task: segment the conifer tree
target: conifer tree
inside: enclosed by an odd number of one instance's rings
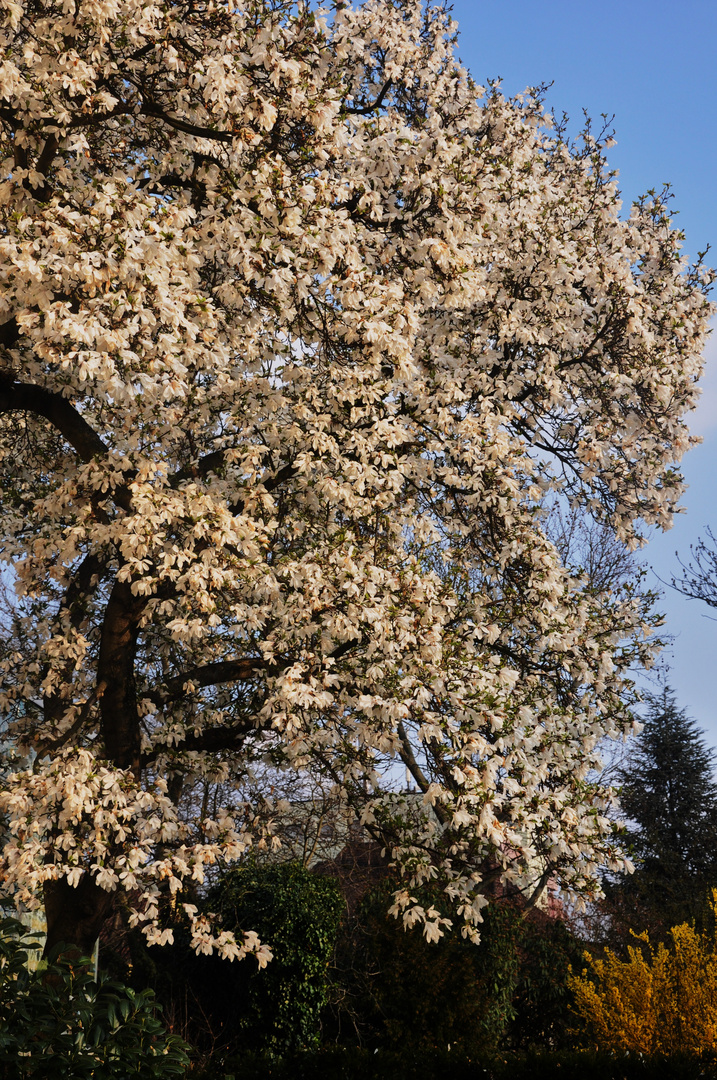
[[[627,818],[637,864],[636,873],[622,885],[624,914],[641,924],[632,928],[665,931],[671,926],[699,915],[709,888],[717,881],[717,786],[715,782],[713,754],[706,746],[697,724],[678,708],[673,690],[666,685],[659,693],[647,697],[645,723],[628,764],[622,771],[622,807]]]

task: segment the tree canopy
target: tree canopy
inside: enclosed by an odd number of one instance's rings
[[[682,486],[676,464],[691,442],[684,416],[694,405],[707,323],[709,273],[683,263],[664,197],[651,193],[622,218],[617,184],[604,159],[608,142],[587,131],[574,143],[544,115],[539,96],[511,100],[475,85],[454,55],[455,28],[446,8],[408,0],[374,0],[321,11],[292,0],[25,0],[0,0],[0,496],[3,560],[18,594],[2,657],[3,740],[23,755],[1,796],[10,836],[3,853],[5,884],[26,904],[44,894],[50,938],[88,946],[119,889],[151,940],[167,940],[161,905],[220,858],[238,858],[254,840],[253,807],[229,805],[188,824],[176,814],[177,791],[199,778],[225,783],[246,777],[257,762],[318,774],[349,802],[404,870],[395,909],[436,937],[444,921],[412,900],[412,886],[438,874],[470,932],[498,881],[537,899],[550,877],[578,895],[596,889],[598,865],[622,858],[607,810],[613,793],[591,780],[599,741],[632,728],[625,702],[629,665],[649,659],[650,615],[637,588],[598,589],[562,560],[545,527],[544,507],[559,496],[609,526],[621,541],[636,544],[645,525],[669,526]],[[393,761],[408,769],[428,811],[417,813],[397,794]],[[262,950],[255,937],[224,936],[217,942],[229,956]],[[212,932],[189,905],[197,948],[211,948]]]

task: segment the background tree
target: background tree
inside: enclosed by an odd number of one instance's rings
[[[2,802],[12,836],[3,853],[5,887],[29,904],[44,896],[49,937],[88,952],[119,890],[152,942],[172,939],[162,920],[189,879],[200,885],[209,865],[245,853],[254,838],[257,806],[228,800],[207,817],[185,821],[177,808],[185,788],[249,779],[259,762],[327,778],[403,869],[394,910],[436,938],[447,922],[414,902],[415,888],[435,875],[472,935],[491,891],[501,882],[535,903],[551,877],[573,893],[594,891],[600,863],[619,864],[608,788],[590,779],[600,740],[630,730],[627,672],[649,657],[649,607],[639,593],[596,591],[563,564],[545,529],[544,503],[562,495],[634,545],[644,524],[668,525],[682,489],[676,465],[690,441],[683,419],[693,404],[707,319],[709,273],[684,266],[664,198],[651,194],[624,220],[604,141],[588,130],[575,144],[552,127],[536,97],[510,101],[476,86],[456,61],[448,10],[407,0],[338,5],[330,21],[294,0],[79,3],[0,3],[0,495],[4,561],[20,596],[2,666],[2,706],[9,738],[34,764],[9,776]],[[195,946],[264,957],[256,937],[218,936],[189,904]],[[393,791],[396,761],[408,769],[431,812],[419,813]]]
[[[674,692],[666,685],[659,693],[647,695],[644,726],[619,774],[622,810],[626,817],[636,865],[634,873],[608,885],[609,910],[613,910],[613,919],[638,931],[648,929],[653,936],[664,935],[669,928],[703,913],[710,888],[717,882],[717,789],[714,754],[706,747],[697,725],[677,706]]]
[[[707,539],[700,538],[696,545],[690,547],[691,559],[685,563],[681,562],[682,572],[681,576],[672,579],[671,585],[686,596],[705,602],[709,607],[717,607],[717,542],[710,528],[706,529]]]

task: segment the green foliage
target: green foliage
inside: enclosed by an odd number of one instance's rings
[[[327,1000],[327,972],[344,906],[339,890],[333,881],[313,874],[297,863],[259,867],[241,867],[228,872],[209,899],[209,906],[220,913],[226,927],[235,930],[255,930],[271,947],[274,957],[266,969],[259,972],[248,958],[228,973],[226,962],[216,961],[212,970],[224,976],[225,1003],[234,1015],[226,1018],[224,1025],[239,1034],[243,1045],[279,1053],[317,1046],[319,1042],[321,1012]],[[224,972],[220,973],[217,966],[224,963]]]
[[[717,785],[713,779],[714,755],[706,747],[696,724],[676,705],[674,692],[666,686],[659,695],[648,695],[645,722],[627,766],[622,771],[621,805],[629,822],[636,866],[636,874],[607,885],[608,909],[617,935],[622,927],[649,931],[653,937],[664,937],[672,925],[710,914],[705,899],[717,881]]]
[[[401,1048],[419,1055],[452,1046],[467,1052],[482,1046],[482,1032],[478,1024],[485,998],[476,978],[475,958],[476,947],[467,943],[457,934],[448,935],[438,943],[427,943],[418,929],[405,932],[401,923],[388,913],[393,883],[387,882],[365,896],[337,950],[336,983],[334,990],[336,1038],[347,1038],[354,1033],[359,1041],[373,1048]]]
[[[87,962],[60,957],[57,950],[35,971],[27,970],[28,957],[36,946],[19,923],[6,918],[0,922],[0,1077],[4,1080],[55,1080],[59,1077],[99,1080],[157,1080],[184,1075],[189,1060],[181,1039],[167,1033],[154,1015],[154,998],[150,991],[136,992],[116,982],[101,979],[96,983]]]
[[[492,903],[485,912],[480,945],[474,949],[476,972],[483,998],[480,1022],[483,1043],[493,1049],[500,1045],[510,1024],[516,1017],[514,998],[520,977],[521,957],[520,948],[524,934],[524,916],[514,905],[505,903]]]
[[[574,1020],[569,1007],[573,999],[569,986],[570,971],[581,964],[585,942],[579,941],[562,920],[535,911],[530,917],[523,920],[518,928],[520,936],[516,943],[520,958],[520,962],[512,1000],[512,1017],[504,1043],[523,1049],[541,1047],[566,1048],[572,1045],[571,1037]]]
[[[526,916],[516,903],[497,901],[486,908],[479,946],[470,944],[454,932],[429,945],[417,931],[405,932],[401,923],[388,914],[392,884],[388,882],[365,897],[337,950],[336,1040],[345,1040],[347,1031],[356,1030],[358,1041],[372,1048],[408,1048],[417,1054],[440,1050],[481,1055],[509,1046],[520,1047],[568,1045],[570,994],[566,985],[571,963],[579,962],[584,947],[561,922],[534,911]],[[441,894],[436,889],[421,900],[441,909]]]

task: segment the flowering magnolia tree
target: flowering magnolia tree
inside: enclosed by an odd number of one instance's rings
[[[547,122],[537,98],[509,100],[476,86],[456,61],[449,14],[414,0],[372,0],[323,13],[291,0],[25,0],[1,0],[0,443],[3,557],[18,596],[2,659],[3,744],[27,756],[8,772],[3,793],[5,885],[25,904],[44,900],[50,937],[88,950],[119,891],[150,940],[164,940],[163,911],[212,861],[237,857],[257,838],[250,804],[184,823],[175,808],[182,784],[244,781],[258,762],[328,781],[390,851],[406,877],[394,909],[436,937],[444,920],[414,901],[415,885],[438,874],[470,934],[499,880],[535,901],[550,877],[578,896],[596,889],[596,869],[621,857],[607,812],[613,794],[590,780],[599,740],[631,729],[624,700],[628,665],[648,660],[650,618],[638,589],[599,589],[563,564],[545,526],[544,504],[567,498],[634,546],[645,524],[668,527],[682,488],[675,465],[690,442],[683,415],[694,405],[707,317],[707,273],[684,265],[663,199],[650,195],[623,221],[615,181],[589,131],[575,146]],[[268,956],[254,937],[216,939],[189,904],[196,947]],[[400,802],[391,761],[408,769],[429,813]]]

